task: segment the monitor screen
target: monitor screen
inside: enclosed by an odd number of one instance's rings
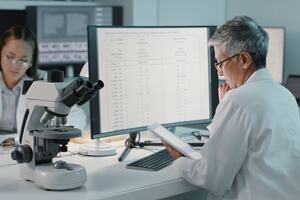
[[[217,93],[216,84],[212,84],[212,81],[217,82],[217,73],[211,65],[214,56],[206,43],[216,27],[128,27],[116,28],[110,27],[90,26],[88,30],[89,58],[89,76],[92,81],[100,79],[104,82],[104,87],[99,94],[91,103],[91,125],[92,139],[101,137],[146,130],[146,126],[154,122],[158,122],[167,126],[185,125],[210,121],[214,112]]]
[[[38,6],[36,7],[28,7],[26,8],[28,26],[32,27],[36,34],[39,47],[39,65],[56,64],[70,64],[83,63],[87,61],[87,25],[122,25],[122,16],[115,13],[122,12],[121,7],[115,7],[75,6]],[[116,16],[121,19],[116,20]]]
[[[284,71],[283,72],[284,64],[284,53],[285,33],[285,29],[282,27],[265,27],[264,30],[268,33],[269,37],[269,44],[266,65],[270,72],[273,78],[280,83],[283,83],[283,79]]]

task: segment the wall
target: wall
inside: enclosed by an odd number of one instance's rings
[[[226,0],[168,0],[158,0],[158,25],[219,25],[224,23],[225,17],[225,6]]]
[[[169,25],[219,25],[223,23],[225,19],[225,4],[226,0],[162,0],[133,0],[133,25],[160,25],[164,26]]]
[[[133,23],[131,24],[138,26],[153,26],[157,25],[158,15],[158,1],[160,0],[133,0]]]
[[[265,26],[284,26],[286,29],[285,59],[284,72],[284,81],[289,74],[300,74],[299,53],[300,42],[299,38],[300,34],[300,26],[299,24],[300,14],[299,10],[300,6],[300,0],[263,0],[265,1],[257,0],[253,0],[249,1],[243,0],[227,0],[226,11],[226,19],[229,19],[237,15],[247,15],[254,18],[260,25]]]

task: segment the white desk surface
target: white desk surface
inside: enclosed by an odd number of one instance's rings
[[[49,191],[39,188],[33,183],[23,180],[19,176],[18,164],[10,158],[10,151],[4,151],[0,152],[0,199],[41,199],[45,200],[62,199],[99,199],[112,200],[116,199],[120,200],[127,199],[133,200],[138,199],[146,200],[159,199],[195,190],[200,189],[188,183],[176,174],[172,165],[156,172],[151,172],[124,168],[127,164],[152,152],[148,150],[138,149],[131,150],[124,162],[118,162],[118,157],[125,147],[117,148],[117,155],[108,157],[90,157],[77,155],[73,155],[69,152],[59,159],[72,163],[82,164],[86,169],[88,174],[87,181],[84,186],[78,189],[63,191]],[[69,149],[76,150],[79,144],[69,143]]]

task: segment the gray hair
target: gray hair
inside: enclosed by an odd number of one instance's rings
[[[261,68],[266,66],[266,55],[267,57],[269,38],[267,32],[262,29],[254,20],[249,17],[245,16],[237,16],[227,22],[216,30],[216,31],[210,39],[208,44],[211,46],[223,46],[226,54],[231,55],[237,54],[243,51],[249,52],[253,60],[256,68]]]

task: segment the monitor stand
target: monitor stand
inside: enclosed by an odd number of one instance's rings
[[[129,153],[131,149],[132,149],[138,146],[140,147],[149,146],[163,146],[163,144],[161,143],[143,142],[138,141],[141,139],[136,140],[137,136],[141,137],[140,136],[140,132],[132,132],[134,133],[129,133],[129,137],[126,141],[125,144],[125,148],[121,155],[118,159],[120,162],[124,160]]]
[[[108,156],[115,155],[116,153],[116,149],[110,145],[106,143],[100,141],[102,140],[99,139],[93,139],[93,140],[86,144],[80,146],[79,149],[79,153],[83,155],[92,156]]]

